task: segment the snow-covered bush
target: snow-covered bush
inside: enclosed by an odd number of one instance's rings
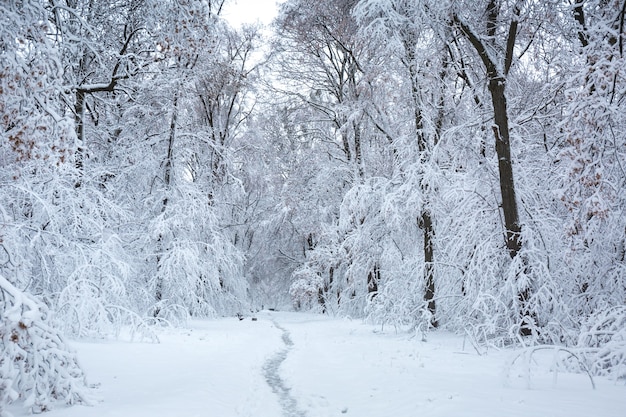
[[[7,416],[6,405],[12,402],[19,401],[32,412],[38,413],[49,410],[57,400],[68,404],[90,404],[89,391],[84,373],[79,364],[75,355],[66,343],[60,333],[50,325],[49,313],[45,305],[18,289],[5,278],[0,275],[0,310],[2,314],[0,320],[0,346],[2,353],[0,360],[0,416]]]
[[[324,283],[322,277],[317,273],[306,266],[303,267],[295,271],[292,276],[293,282],[289,290],[293,305],[297,309],[312,309],[318,306],[324,287]]]
[[[577,346],[582,352],[590,371],[596,375],[610,376],[616,378],[626,378],[626,306],[617,306],[596,313],[589,317],[582,326]]]
[[[233,243],[228,231],[223,229],[220,224],[219,210],[207,204],[200,189],[193,184],[179,186],[186,192],[175,193],[168,201],[168,206],[162,213],[147,221],[149,225],[147,232],[142,238],[142,250],[146,252],[146,258],[150,260],[143,267],[142,274],[149,278],[148,286],[149,300],[154,299],[156,306],[146,305],[147,310],[151,310],[153,315],[168,321],[184,321],[188,316],[199,317],[214,317],[221,314],[230,315],[242,310],[246,301],[247,286],[242,277],[243,254]]]
[[[63,48],[52,34],[59,29],[43,1],[10,1],[0,4],[0,90],[2,94],[0,115],[0,274],[15,287],[37,296],[55,313],[54,322],[48,318],[46,324],[62,332],[79,336],[110,335],[119,325],[113,316],[103,311],[111,306],[130,307],[130,296],[136,288],[129,281],[132,257],[128,255],[128,234],[118,233],[121,225],[130,223],[128,213],[118,199],[121,192],[107,192],[110,185],[107,181],[117,169],[92,163],[95,158],[77,158],[79,142],[74,117],[64,108],[72,99],[65,77],[69,66],[64,64]]]
[[[400,279],[386,281],[376,296],[371,296],[368,304],[366,308],[367,319],[382,326],[388,325],[392,326],[396,329],[408,327],[409,331],[419,331],[426,332],[430,327],[432,315],[428,310],[427,303],[423,298],[424,284],[421,279],[417,279],[414,275],[413,279],[404,280]]]

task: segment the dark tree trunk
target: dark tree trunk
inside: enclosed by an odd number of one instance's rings
[[[423,212],[419,223],[424,232],[424,274],[426,285],[424,298],[427,303],[428,310],[432,317],[431,324],[434,328],[438,326],[438,322],[435,317],[436,309],[434,275],[434,255],[433,246],[434,230],[431,217],[428,211]]]
[[[326,292],[324,288],[319,288],[318,291],[318,303],[320,304],[322,311],[322,313],[326,313],[326,301],[325,296]]]
[[[497,64],[487,50],[487,46],[474,33],[468,26],[455,16],[455,21],[460,27],[462,32],[476,50],[486,69],[489,82],[489,90],[491,95],[494,115],[494,124],[493,129],[495,138],[496,152],[498,159],[499,174],[503,213],[505,222],[506,236],[506,244],[509,254],[513,259],[518,254],[522,246],[520,234],[521,230],[517,205],[512,167],[507,105],[505,93],[506,85],[506,76],[512,63],[512,58],[517,28],[517,21],[512,21],[509,30],[506,48],[507,53],[504,62],[504,73],[500,72]],[[492,35],[497,14],[494,15],[495,6],[491,3],[487,10],[489,18],[487,24],[488,34]]]
[[[433,239],[435,235],[431,214],[428,208],[429,189],[426,185],[420,182],[420,191],[424,197],[424,205],[417,220],[418,225],[423,232],[424,273],[423,277],[425,285],[424,299],[427,304],[427,308],[431,316],[431,326],[437,327],[438,323],[435,317],[436,313],[434,270],[434,262]],[[418,72],[417,59],[415,53],[416,44],[418,35],[409,29],[404,38],[404,45],[409,74],[411,81],[411,90],[413,102],[413,108],[414,124],[420,161],[419,163],[426,165],[430,162],[430,151],[428,142],[424,132],[422,108],[422,101],[420,97],[420,86],[418,83]]]
[[[522,248],[521,227],[516,197],[512,164],[507,104],[505,92],[506,86],[506,78],[512,64],[517,32],[519,8],[514,9],[515,16],[510,23],[505,48],[505,55],[502,70],[488,51],[488,45],[484,42],[492,42],[495,38],[499,7],[495,1],[490,1],[486,10],[487,21],[486,28],[489,41],[485,41],[477,36],[470,27],[455,15],[453,19],[465,37],[477,52],[486,69],[493,108],[494,118],[493,130],[498,160],[499,178],[505,227],[505,242],[509,256],[513,259],[518,255]],[[527,287],[519,290],[517,298],[520,306],[519,314],[521,321],[520,334],[525,335],[531,334],[532,323],[528,323],[528,317],[533,317],[527,306],[531,289]],[[529,272],[528,268],[525,273]]]
[[[364,175],[362,163],[361,137],[361,130],[360,125],[353,121],[354,138],[355,150],[355,162],[359,178],[363,178]]]
[[[504,217],[506,233],[506,245],[511,258],[515,258],[521,249],[522,245],[520,233],[521,229],[516,198],[512,165],[508,121],[507,106],[505,94],[505,80],[502,78],[495,78],[490,80],[489,85],[493,105],[495,125],[493,129],[498,160],[499,173],[502,202],[502,209]]]
[[[493,126],[498,160],[503,213],[505,222],[505,236],[507,249],[511,259],[515,258],[522,248],[521,231],[512,169],[508,120],[504,79],[491,79],[489,83],[489,89],[491,93],[494,112],[495,126]],[[530,296],[530,289],[527,287],[519,291],[518,298],[521,307],[520,314],[522,320],[520,334],[526,336],[531,335],[533,326],[528,321],[528,317],[533,317],[526,306]],[[530,272],[526,269],[525,273]]]
[[[322,313],[327,313],[327,307],[326,303],[327,301],[326,296],[331,288],[333,283],[334,277],[334,267],[330,266],[328,273],[328,281],[324,282],[323,287],[319,289],[318,294],[318,301],[322,308]],[[336,295],[339,296],[339,291]]]
[[[177,113],[178,93],[175,93],[173,101],[173,112],[170,127],[170,131],[168,141],[167,155],[164,168],[164,175],[165,195],[162,200],[161,213],[166,211],[169,201],[169,194],[172,180],[173,158],[173,149],[175,141],[177,121]],[[164,249],[164,237],[161,233],[157,240],[156,256],[157,268],[155,291],[155,300],[157,304],[163,300],[164,281],[163,276],[159,274],[162,269],[162,260]],[[158,317],[161,308],[157,306],[153,313],[153,317]]]
[[[381,275],[380,270],[378,263],[376,262],[368,274],[367,281],[368,293],[372,298],[376,296],[378,292],[378,287]]]
[[[74,106],[75,120],[75,127],[77,143],[75,154],[75,165],[80,176],[82,177],[84,162],[84,135],[85,137],[84,128],[85,102],[85,91],[77,90],[75,94],[75,102]],[[79,178],[75,185],[76,188],[81,187],[82,178]]]

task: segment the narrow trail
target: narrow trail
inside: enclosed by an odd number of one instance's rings
[[[282,332],[282,338],[285,348],[279,351],[266,362],[263,368],[266,381],[274,393],[278,396],[279,402],[282,408],[284,417],[306,417],[306,413],[298,409],[297,402],[290,393],[290,388],[286,385],[284,380],[280,377],[279,368],[286,358],[293,345],[289,332],[278,324],[275,320],[272,320],[273,324]]]

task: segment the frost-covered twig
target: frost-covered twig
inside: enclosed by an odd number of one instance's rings
[[[527,374],[528,384],[530,384],[530,362],[534,354],[539,351],[547,350],[551,350],[555,351],[555,361],[558,353],[563,352],[567,354],[569,358],[574,358],[577,362],[582,370],[586,373],[590,381],[592,387],[595,391],[596,386],[591,372],[580,355],[580,354],[571,349],[560,346],[550,345],[544,345],[540,346],[537,346],[526,348],[518,352],[514,358],[509,362],[508,369],[512,368],[512,367],[518,359],[524,357],[527,359],[528,365]],[[555,366],[555,381],[557,371]]]
[[[3,310],[0,322],[0,345],[4,354],[0,358],[0,412],[0,416],[8,415],[4,409],[7,404],[19,401],[33,412],[42,412],[50,409],[55,401],[61,400],[68,404],[91,404],[86,378],[73,351],[68,346],[59,332],[48,324],[49,317],[45,306],[29,295],[21,291],[0,274],[0,291],[4,296],[0,306]]]

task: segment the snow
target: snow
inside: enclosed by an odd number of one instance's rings
[[[319,315],[265,311],[255,316],[258,320],[230,318],[191,322],[188,329],[166,329],[159,334],[160,344],[93,341],[72,342],[90,382],[99,385],[95,391],[98,401],[96,406],[57,407],[45,415],[49,417],[176,416],[253,416],[258,417],[299,416],[318,417],[341,416],[375,417],[432,416],[582,416],[623,417],[626,413],[626,383],[594,377],[598,389],[594,390],[585,374],[558,373],[556,381],[550,369],[554,353],[539,351],[527,362],[528,356],[521,356],[512,367],[508,366],[518,355],[512,350],[477,351],[462,337],[443,332],[429,333],[425,342],[421,336],[409,335],[347,319],[335,319]],[[26,415],[26,410],[14,405],[9,409],[16,417]]]

